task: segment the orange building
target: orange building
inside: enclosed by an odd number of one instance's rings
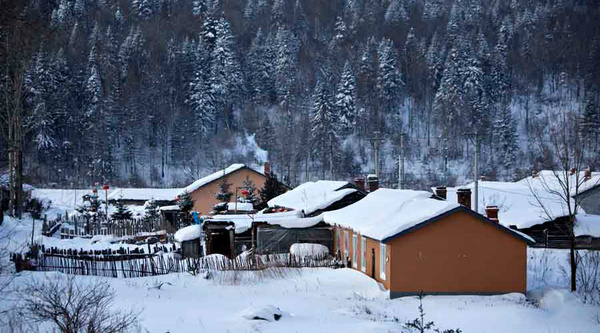
[[[257,171],[243,164],[233,164],[224,169],[211,174],[196,181],[185,188],[178,194],[180,195],[186,192],[190,193],[194,202],[194,206],[192,210],[201,214],[207,214],[212,211],[214,205],[220,202],[214,196],[219,190],[219,183],[225,176],[231,185],[230,190],[235,196],[236,188],[242,187],[244,180],[249,179],[253,182],[258,191],[262,188],[266,180],[264,172]],[[267,163],[265,163],[265,172],[269,172]],[[232,201],[236,200],[232,195]]]
[[[380,189],[371,193],[361,201],[340,210],[325,213],[323,221],[336,226],[336,252],[349,266],[362,272],[375,279],[388,289],[392,298],[420,293],[431,294],[478,294],[483,295],[515,292],[526,293],[527,257],[527,244],[534,243],[529,237],[508,228],[459,204],[433,198],[430,192]]]

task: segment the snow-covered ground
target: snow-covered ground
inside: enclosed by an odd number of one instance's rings
[[[186,274],[176,274],[154,277],[127,279],[114,279],[77,276],[76,280],[89,282],[100,278],[108,282],[116,293],[115,307],[125,309],[132,308],[142,310],[141,325],[150,332],[403,332],[402,324],[417,317],[418,300],[414,297],[390,300],[388,292],[382,290],[377,283],[360,272],[349,269],[308,268],[304,269],[287,269],[269,274],[251,272],[215,273],[210,279]],[[568,281],[562,271],[567,267],[568,252],[563,250],[530,249],[528,275],[529,299],[519,294],[492,296],[426,296],[423,301],[427,321],[431,320],[441,329],[459,328],[464,332],[569,332],[600,332],[600,324],[597,319],[600,314],[600,308],[582,303],[579,297],[566,291]],[[19,274],[12,283],[17,288],[34,279],[55,278],[66,280],[60,273],[25,272]],[[0,227],[12,226],[16,237],[23,242],[30,236],[31,224],[26,222],[21,225],[13,220]],[[262,314],[277,309],[284,315],[277,321],[250,320],[253,313]],[[86,240],[52,240],[61,245],[81,247]],[[15,306],[15,302],[2,299],[0,303],[2,309]],[[160,289],[152,288],[165,281]]]

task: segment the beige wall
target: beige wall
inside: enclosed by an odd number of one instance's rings
[[[526,293],[527,247],[524,242],[509,234],[465,212],[457,212],[423,228],[395,239],[389,242],[393,258],[391,291],[405,293],[417,293],[421,291],[432,293],[462,293],[485,294],[516,292]]]
[[[366,267],[365,274],[372,277],[372,250],[375,250],[375,274],[374,279],[383,284],[385,288],[392,291],[392,296],[399,296],[403,294],[416,294],[422,291],[430,293],[487,294],[515,292],[526,292],[526,276],[527,246],[523,241],[465,212],[457,212],[414,232],[399,237],[390,241],[386,246],[388,260],[386,267],[386,280],[380,277],[380,242],[366,237]],[[352,262],[357,261],[357,270],[362,271],[361,261],[362,241],[358,233],[358,255],[354,259],[352,236],[352,229],[338,228],[341,236],[336,242],[336,250],[339,249],[343,260],[345,247],[343,235],[349,233],[348,254]]]
[[[364,273],[362,270],[362,261],[361,254],[363,250],[362,243],[362,238],[360,234],[356,233],[349,229],[341,228],[336,229],[340,232],[341,238],[335,242],[336,244],[336,249],[339,249],[343,260],[345,261],[345,254],[344,249],[346,249],[344,242],[344,235],[348,233],[348,243],[347,252],[351,262],[351,266],[353,269],[355,260],[357,264],[356,269],[373,278],[377,281],[383,284],[386,289],[390,288],[391,261],[392,262],[390,247],[388,245],[386,255],[388,258],[386,269],[385,279],[382,278],[380,272],[380,244],[378,241],[365,237],[366,241],[366,249],[365,258],[366,263]],[[358,249],[356,258],[354,257],[353,246],[353,235],[357,235],[357,241]],[[375,266],[374,277],[373,275],[372,256],[372,251],[374,251],[375,257]]]
[[[219,184],[222,178],[216,180],[199,188],[191,193],[194,201],[194,206],[193,211],[199,212],[204,215],[210,212],[215,204],[219,202],[218,200],[214,198],[214,194],[219,191]],[[228,175],[227,176],[228,180],[231,185],[229,190],[233,193],[231,201],[235,201],[235,191],[236,187],[241,187],[247,176],[253,181],[257,190],[256,196],[258,195],[258,191],[263,187],[266,177],[252,170],[244,168],[236,171]],[[240,193],[241,189],[238,190],[238,195],[242,195]]]

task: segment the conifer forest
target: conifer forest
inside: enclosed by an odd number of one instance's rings
[[[177,187],[236,162],[257,165],[269,160],[280,179],[291,185],[317,179],[349,180],[357,176],[373,173],[375,146],[381,186],[395,187],[399,181],[399,156],[404,156],[407,187],[417,189],[472,180],[476,150],[481,174],[489,179],[514,180],[557,165],[556,134],[565,132],[566,146],[585,149],[585,164],[592,169],[600,168],[600,3],[596,0],[24,0],[0,0],[0,170],[21,162],[24,183],[84,188],[97,182],[132,187]]]

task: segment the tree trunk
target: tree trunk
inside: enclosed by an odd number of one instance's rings
[[[576,279],[577,267],[575,247],[575,239],[574,228],[575,216],[571,215],[569,219],[570,243],[570,259],[571,281],[571,291],[574,292],[576,291]]]

